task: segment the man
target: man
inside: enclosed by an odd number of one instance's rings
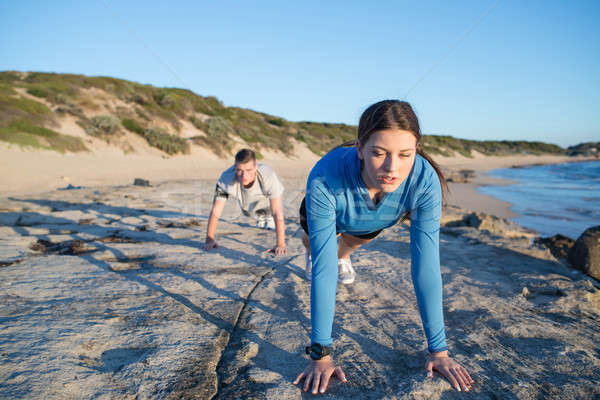
[[[285,230],[282,201],[283,186],[274,171],[266,165],[257,163],[255,153],[248,149],[242,149],[235,155],[235,165],[223,172],[216,185],[215,196],[209,219],[206,241],[203,247],[206,251],[218,247],[215,237],[217,224],[225,205],[227,199],[231,197],[237,200],[242,212],[247,216],[255,216],[257,221],[256,227],[276,230],[276,246],[266,251],[280,255],[287,254],[285,239]]]

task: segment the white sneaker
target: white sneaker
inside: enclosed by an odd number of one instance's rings
[[[274,218],[271,216],[266,218],[266,226],[265,228],[269,230],[275,230],[276,227],[275,224]]]
[[[265,228],[267,223],[267,219],[266,216],[261,214],[262,215],[257,215],[256,223],[256,227],[259,228],[263,229]]]
[[[309,281],[311,281],[312,275],[312,261],[311,257],[307,251],[305,254],[305,278]]]
[[[338,259],[338,282],[345,284],[350,284],[354,282],[356,274],[351,264],[350,259]]]

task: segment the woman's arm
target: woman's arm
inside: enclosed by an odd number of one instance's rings
[[[434,369],[445,376],[458,391],[468,391],[473,381],[467,371],[448,356],[444,326],[442,296],[442,282],[440,270],[439,245],[439,234],[441,210],[441,187],[435,173],[429,184],[418,194],[417,207],[411,214],[411,226],[410,230],[411,244],[411,274],[421,317],[428,343],[429,355],[426,365],[427,376],[431,376]]]
[[[335,212],[335,199],[321,179],[317,178],[310,181],[306,197],[307,219],[309,234],[312,263],[311,306],[311,341],[328,347],[332,342],[331,333],[334,314],[338,272],[337,261],[337,246]]]
[[[318,343],[323,346],[329,346],[332,342],[331,334],[334,314],[338,272],[337,263],[337,249],[335,207],[335,199],[326,186],[319,178],[309,179],[306,198],[307,216],[312,261],[311,306],[311,343]],[[319,360],[311,360],[303,372],[298,375],[293,384],[298,384],[304,378],[303,391],[311,390],[313,394],[322,393],[326,391],[330,378],[334,373],[341,381],[346,382],[345,376],[341,368],[335,366],[331,356],[326,356]]]

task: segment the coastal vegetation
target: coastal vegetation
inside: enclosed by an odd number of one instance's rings
[[[188,154],[191,145],[201,146],[222,157],[229,157],[237,144],[244,143],[258,150],[276,150],[288,155],[293,154],[295,143],[302,143],[319,156],[337,145],[355,139],[356,127],[345,124],[302,121],[294,122],[275,116],[238,107],[227,107],[214,96],[201,96],[187,89],[173,88],[161,88],[109,77],[89,77],[84,75],[32,72],[0,71],[0,140],[36,148],[47,148],[59,151],[86,151],[82,139],[51,130],[60,127],[60,122],[70,117],[92,138],[114,143],[116,138],[126,142],[125,136],[129,131],[144,138],[148,145],[159,149],[169,155]],[[424,135],[424,150],[434,154],[449,156],[457,154],[471,158],[474,152],[490,155],[533,154],[567,154],[567,150],[552,144],[522,141],[480,141],[460,139],[448,136]]]
[[[584,156],[593,156],[600,157],[600,142],[589,142],[587,143],[583,143],[573,146],[568,147],[566,151],[567,151],[568,155],[573,156],[583,155]]]

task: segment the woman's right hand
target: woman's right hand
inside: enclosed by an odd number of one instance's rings
[[[336,367],[331,357],[332,356],[326,356],[319,360],[311,360],[309,364],[302,373],[299,374],[294,382],[295,385],[299,384],[302,378],[304,378],[303,391],[308,391],[312,383],[312,394],[325,393],[330,379],[333,373],[341,381],[345,383],[347,381],[344,373],[340,367]]]

